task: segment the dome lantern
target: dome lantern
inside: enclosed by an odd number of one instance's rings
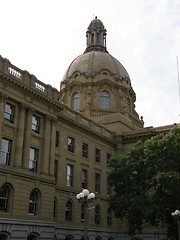
[[[98,50],[102,51],[106,51],[107,53],[106,44],[106,30],[102,22],[98,19],[97,20],[97,15],[94,20],[92,20],[86,32],[86,48],[85,53],[94,50],[98,51]]]

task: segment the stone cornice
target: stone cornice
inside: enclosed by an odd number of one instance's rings
[[[73,119],[67,116],[62,113],[59,113],[58,115],[58,119],[63,122],[72,126],[74,126],[91,135],[93,135],[93,137],[99,138],[99,139],[104,141],[113,146],[117,145],[116,144],[113,139],[113,133],[108,132],[110,133],[108,134],[112,136],[110,137],[106,136],[106,134],[103,134],[103,129],[105,133],[107,131],[109,131],[102,126],[99,126],[100,130],[101,128],[101,133],[98,133],[98,132],[94,130],[92,125],[95,124],[92,120],[89,120],[89,127],[83,125],[82,122],[76,121],[78,120],[73,120]]]

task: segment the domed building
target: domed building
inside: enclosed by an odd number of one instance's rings
[[[141,117],[141,121],[135,109],[136,95],[132,87],[130,78],[128,73],[121,63],[107,51],[106,42],[106,29],[101,21],[95,17],[95,19],[91,21],[86,33],[86,48],[84,53],[73,60],[65,73],[60,86],[60,100],[72,109],[78,111],[87,117],[92,119],[98,123],[105,126],[111,130],[118,133],[136,129],[143,127],[143,122]]]
[[[83,54],[73,60],[65,73],[60,86],[60,91],[39,80],[32,74],[15,66],[7,59],[0,56],[0,217],[0,240],[77,240],[81,239],[98,240],[131,240],[126,223],[116,218],[109,206],[108,200],[111,195],[112,190],[108,183],[108,175],[111,170],[109,162],[110,158],[126,153],[138,140],[145,140],[160,133],[167,133],[175,124],[156,128],[150,127],[144,128],[142,116],[140,120],[135,108],[136,96],[128,73],[121,63],[114,57],[108,53],[106,45],[106,30],[102,22],[97,17],[91,21],[86,33],[86,48]],[[142,233],[134,238],[148,240],[166,238],[166,228],[153,229],[146,225]],[[84,192],[88,195],[83,201]],[[88,203],[92,196],[93,201]]]

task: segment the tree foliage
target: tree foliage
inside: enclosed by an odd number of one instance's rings
[[[126,219],[129,225],[129,233],[134,235],[135,231],[141,232],[143,225],[145,222],[153,226],[167,226],[169,236],[173,234],[176,230],[172,229],[175,224],[171,214],[176,209],[180,209],[180,128],[174,128],[166,134],[159,134],[144,142],[142,141],[138,142],[126,155],[111,159],[110,163],[112,170],[108,178],[110,184],[113,188],[114,192],[110,199],[110,205],[114,212],[116,217],[122,219]]]

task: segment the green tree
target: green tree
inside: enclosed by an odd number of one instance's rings
[[[159,134],[146,141],[140,141],[125,155],[111,159],[110,163],[112,170],[108,178],[110,184],[113,188],[114,192],[110,199],[110,206],[114,211],[116,217],[123,220],[126,219],[129,226],[129,234],[133,235],[136,231],[141,232],[144,223],[147,223],[153,226],[167,226],[168,237],[177,237],[176,225],[171,215],[176,209],[180,209],[180,128],[175,128],[165,134]]]

